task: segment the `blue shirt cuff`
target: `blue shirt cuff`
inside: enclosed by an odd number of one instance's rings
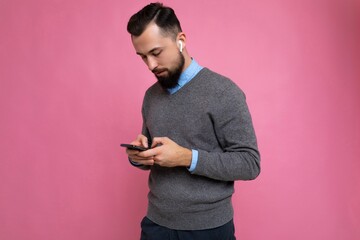
[[[195,170],[198,160],[198,151],[193,149],[192,152],[192,159],[190,167],[187,169],[191,172]]]

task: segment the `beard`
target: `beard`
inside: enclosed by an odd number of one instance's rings
[[[166,76],[157,76],[155,75],[158,81],[162,88],[166,90],[174,87],[177,85],[184,66],[185,62],[184,56],[180,53],[179,54],[179,58],[178,63],[175,69],[171,70],[167,69],[168,75]],[[152,72],[156,72],[156,69],[155,71]]]

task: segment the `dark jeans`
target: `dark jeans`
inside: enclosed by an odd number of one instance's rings
[[[141,225],[142,230],[141,233],[141,240],[236,240],[235,235],[235,230],[234,225],[232,220],[224,225],[216,228],[203,230],[196,230],[192,231],[182,230],[173,230],[156,224],[146,217],[142,220]]]

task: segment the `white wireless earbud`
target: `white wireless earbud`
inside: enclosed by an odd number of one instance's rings
[[[177,41],[179,42],[179,49],[182,54],[183,46],[182,41],[181,40]]]

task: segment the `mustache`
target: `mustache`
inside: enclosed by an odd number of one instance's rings
[[[156,74],[167,70],[166,68],[162,69],[161,69],[156,68],[152,70],[152,73]]]

